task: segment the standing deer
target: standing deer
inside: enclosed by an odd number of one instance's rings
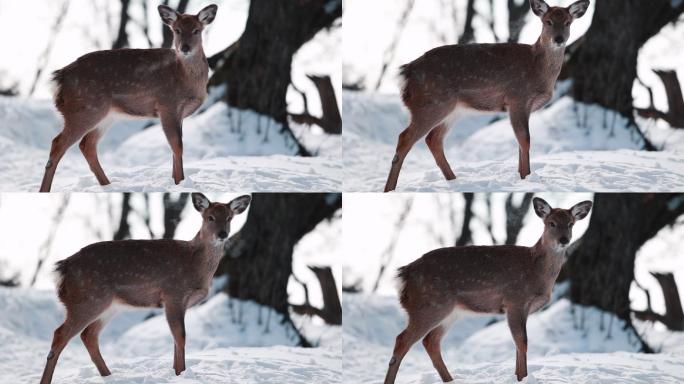
[[[475,113],[508,111],[513,129],[519,145],[519,162],[518,171],[522,179],[530,174],[529,157],[530,139],[528,122],[531,112],[539,109],[550,100],[564,57],[565,44],[568,38],[571,22],[585,14],[590,0],[579,0],[566,8],[549,6],[542,0],[530,0],[531,9],[543,22],[542,33],[534,45],[509,43],[489,44],[449,45],[432,49],[414,61],[400,67],[400,75],[402,79],[401,98],[410,112],[410,124],[399,136],[395,154],[384,191],[388,192],[395,189],[403,161],[412,147],[418,140],[427,135],[425,140],[438,166],[446,179],[451,180],[456,178],[444,154],[443,147],[444,138],[455,121],[464,116]]]
[[[208,5],[196,15],[181,14],[164,5],[159,5],[158,10],[163,22],[174,32],[173,49],[124,49],[99,51],[86,54],[67,66],[53,73],[53,79],[56,85],[55,104],[64,117],[64,128],[53,140],[40,191],[49,193],[57,165],[67,149],[80,140],[79,147],[100,184],[105,185],[110,183],[99,162],[97,155],[97,143],[116,118],[160,118],[163,130],[173,153],[173,180],[177,184],[184,179],[182,160],[182,120],[199,108],[207,96],[208,64],[202,46],[202,30],[215,19],[217,5]]]
[[[197,303],[206,296],[213,276],[222,257],[232,218],[246,209],[251,200],[251,196],[240,196],[227,204],[213,203],[200,193],[192,193],[192,201],[195,209],[201,213],[203,222],[198,234],[190,241],[173,240],[169,239],[108,241],[89,245],[70,257],[57,263],[55,271],[58,275],[58,295],[66,308],[66,320],[55,330],[52,344],[40,384],[50,384],[59,355],[70,339],[80,332],[82,340],[101,376],[109,376],[110,372],[99,351],[98,335],[108,321],[122,306],[145,307],[164,307],[166,316],[174,341],[174,359],[173,366],[177,376],[185,369],[185,333],[184,318],[186,309]]]
[[[577,204],[570,209],[551,208],[549,204],[540,198],[534,198],[533,203],[535,212],[544,222],[544,233],[533,247],[503,245],[499,246],[467,246],[436,249],[398,270],[400,303],[408,314],[408,324],[405,330],[398,335],[384,384],[394,383],[402,359],[414,343],[421,339],[430,358],[444,383],[453,380],[441,357],[440,342],[459,311],[499,314],[506,313],[509,327],[516,346],[516,375],[519,382],[527,375],[527,341],[526,322],[529,314],[535,312],[548,302],[554,284],[563,263],[566,250],[572,236],[572,228],[575,222],[586,217],[592,206],[592,201],[585,201]]]

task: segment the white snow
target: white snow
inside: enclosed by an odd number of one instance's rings
[[[132,120],[116,123],[102,139],[98,151],[101,164],[112,184],[103,187],[99,185],[78,148],[78,143],[72,146],[60,162],[53,183],[52,191],[87,191],[91,192],[138,191],[178,191],[201,190],[206,192],[227,190],[260,191],[332,191],[341,189],[341,138],[337,135],[329,135],[294,124],[293,129],[304,146],[318,156],[310,157],[295,156],[296,148],[288,136],[280,134],[281,126],[269,118],[252,112],[229,108],[225,103],[220,102],[206,107],[202,112],[185,119],[183,128],[185,180],[176,186],[171,177],[172,154],[158,120],[151,127],[141,130],[148,122]],[[2,191],[37,191],[42,178],[52,139],[62,128],[62,120],[50,101],[0,97],[0,172],[4,177]]]
[[[655,354],[638,353],[638,345],[630,332],[624,331],[622,322],[599,310],[572,304],[565,299],[561,299],[546,309],[530,316],[528,323],[528,377],[522,382],[535,383],[676,383],[684,381],[684,352],[682,348],[683,334],[671,335],[678,347]],[[405,327],[405,316],[395,296],[346,295],[344,303],[344,381],[356,383],[377,383],[383,379],[394,344],[394,338]],[[515,348],[503,316],[480,316],[458,320],[442,342],[443,359],[456,382],[481,383],[515,383]],[[437,383],[442,382],[419,341],[404,358],[397,377],[397,383]]]
[[[472,117],[456,122],[445,142],[445,153],[457,178],[447,183],[424,142],[420,140],[409,153],[403,164],[396,191],[613,191],[617,192],[672,191],[684,189],[684,133],[667,128],[653,127],[651,140],[665,149],[657,152],[642,151],[643,142],[636,131],[624,128],[624,119],[616,114],[599,107],[575,103],[568,97],[562,97],[547,108],[533,113],[530,119],[531,147],[530,155],[531,173],[524,181],[517,175],[518,147],[509,120],[505,114]],[[344,126],[344,188],[348,191],[377,192],[383,189],[395,151],[398,134],[407,126],[408,114],[397,95],[386,95],[345,92],[343,96]]]
[[[281,324],[281,316],[273,313],[269,317],[267,308],[252,303],[229,299],[225,294],[217,294],[204,303],[189,310],[186,316],[187,343],[186,348],[186,371],[177,377],[172,369],[173,343],[163,314],[158,310],[143,310],[118,314],[101,334],[100,343],[102,354],[112,373],[104,382],[111,383],[286,383],[338,382],[341,375],[341,328],[337,327],[306,325],[303,333],[327,334],[316,348],[298,348],[291,328]],[[1,289],[0,306],[4,312],[0,320],[0,383],[37,382],[41,375],[52,338],[52,331],[63,321],[63,310],[53,290]],[[53,383],[98,383],[103,381],[77,335],[67,346],[58,361]],[[151,319],[143,320],[149,314],[155,314]]]

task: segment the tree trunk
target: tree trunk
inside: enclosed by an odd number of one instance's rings
[[[570,280],[570,299],[577,304],[594,306],[613,313],[630,324],[630,311],[629,290],[634,277],[634,262],[637,252],[643,243],[657,234],[664,226],[672,224],[684,211],[684,194],[596,194],[589,226],[577,247],[568,257],[565,274]]]
[[[342,120],[336,97],[330,76],[326,76],[306,75],[314,84],[318,91],[322,109],[322,117],[317,117],[309,114],[307,97],[305,93],[300,91],[293,85],[294,90],[301,94],[304,102],[304,112],[300,114],[290,114],[293,120],[299,124],[317,125],[323,129],[323,131],[329,134],[342,134]]]
[[[636,318],[645,321],[658,321],[665,325],[668,329],[676,331],[684,331],[684,313],[681,302],[675,279],[673,273],[659,273],[651,272],[651,274],[658,282],[662,290],[665,303],[665,314],[660,314],[653,311],[651,304],[650,295],[649,291],[645,289],[637,283],[637,287],[643,290],[647,298],[647,309],[643,311],[633,311]]]
[[[615,110],[632,120],[632,90],[636,74],[637,58],[640,47],[668,23],[676,19],[684,10],[684,3],[673,8],[670,0],[655,0],[651,1],[633,0],[602,0],[596,2],[592,23],[582,42],[570,60],[570,75],[573,79],[573,95],[576,100],[586,103],[596,103],[604,107]]]
[[[125,239],[130,238],[130,227],[128,221],[128,217],[131,211],[130,201],[131,193],[123,193],[122,203],[121,210],[121,216],[120,216],[118,229],[116,231],[113,236],[113,240],[121,240]]]
[[[505,206],[506,212],[506,232],[507,236],[504,244],[511,245],[516,244],[519,233],[523,226],[524,217],[529,210],[534,193],[525,193],[522,201],[519,206],[514,206],[512,199],[514,194],[509,194],[506,200]]]
[[[252,300],[271,307],[288,318],[288,307],[287,284],[292,271],[292,254],[295,244],[318,224],[325,219],[329,219],[342,205],[341,194],[327,194],[305,193],[298,194],[258,193],[253,195],[248,217],[243,228],[231,238],[225,257],[222,261],[217,274],[228,274],[229,278],[226,289],[231,296],[241,299]]]
[[[293,55],[320,30],[329,26],[342,15],[342,0],[314,0],[292,1],[251,0],[246,26],[236,49],[218,59],[215,71],[210,80],[211,87],[222,84],[227,85],[226,100],[229,105],[243,109],[250,109],[269,116],[281,124],[287,125],[286,95],[291,79],[290,74]]]
[[[458,39],[458,44],[465,44],[474,42],[474,30],[473,21],[475,14],[474,4],[474,0],[468,0],[467,5],[466,12],[466,16],[464,30],[460,37]]]
[[[456,241],[455,246],[464,246],[472,243],[472,233],[470,227],[470,223],[473,217],[472,206],[474,198],[474,193],[463,193],[464,198],[465,202],[464,213],[464,217],[462,225],[460,234]]]
[[[508,16],[508,25],[509,33],[508,42],[517,43],[521,32],[525,24],[525,19],[530,9],[529,4],[527,0],[507,0]]]
[[[120,19],[118,31],[116,40],[113,42],[112,49],[117,49],[127,47],[129,46],[128,35],[126,31],[126,28],[130,18],[128,10],[130,4],[130,0],[121,0],[121,6]]]
[[[187,203],[189,195],[188,193],[182,193],[177,199],[173,200],[168,192],[163,195],[164,217],[164,233],[162,237],[164,239],[173,239],[177,228],[181,219],[181,214]]]
[[[316,308],[309,303],[308,289],[307,285],[297,280],[303,287],[305,291],[305,303],[298,305],[291,305],[294,312],[302,315],[317,316],[324,320],[327,324],[336,325],[342,325],[342,310],[341,303],[337,289],[334,276],[330,267],[321,267],[309,266],[309,268],[316,276],[322,291],[323,301],[323,308]]]

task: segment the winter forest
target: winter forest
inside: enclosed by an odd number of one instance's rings
[[[684,19],[683,0],[0,0],[0,305],[0,383],[81,384],[237,383],[242,384],[431,384],[443,383],[684,384]]]
[[[157,119],[120,120],[108,129],[99,144],[99,152],[104,170],[109,170],[111,184],[101,187],[91,173],[76,144],[68,150],[56,173],[54,186],[56,191],[131,191],[202,190],[317,191],[340,190],[341,167],[337,160],[341,155],[341,122],[339,104],[341,77],[338,57],[341,34],[341,1],[309,2],[306,7],[278,7],[267,1],[230,0],[216,2],[219,6],[215,21],[206,28],[203,47],[211,70],[207,98],[196,113],[185,120],[183,131],[187,178],[176,187],[171,178],[171,152]],[[0,171],[12,179],[2,189],[12,191],[37,191],[52,140],[62,127],[62,117],[53,107],[51,73],[90,51],[117,48],[148,48],[171,47],[173,35],[157,14],[157,1],[76,0],[29,2],[0,0],[0,28],[7,50],[0,63],[0,134],[3,156],[7,156]],[[161,1],[180,12],[196,12],[207,4],[195,0]],[[22,38],[8,38],[26,27],[17,22],[18,14],[31,14],[31,31]],[[263,46],[263,41],[273,41],[270,47]],[[270,33],[278,39],[266,38]],[[227,87],[236,91],[226,93]]]
[[[681,190],[682,112],[681,83],[683,58],[680,47],[683,34],[680,21],[683,5],[678,0],[645,1],[591,1],[586,14],[572,23],[562,68],[550,103],[530,116],[532,174],[523,183],[513,174],[517,144],[506,113],[468,116],[454,124],[445,140],[445,153],[457,177],[456,181],[445,182],[425,143],[420,139],[406,158],[397,191],[576,191],[618,191]],[[345,28],[343,42],[343,71],[344,157],[345,173],[356,177],[345,177],[345,189],[357,191],[381,191],[399,134],[407,125],[409,116],[399,97],[398,68],[436,46],[448,44],[515,42],[533,44],[540,34],[542,23],[530,10],[528,0],[406,1],[349,1],[345,3],[344,20],[375,29],[377,33],[368,35],[362,28]],[[378,161],[384,167],[368,167]]]

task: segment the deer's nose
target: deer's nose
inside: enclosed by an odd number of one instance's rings
[[[554,41],[558,44],[562,44],[564,41],[564,37],[562,36],[556,36],[554,39]]]
[[[221,231],[218,233],[218,237],[221,239],[225,239],[228,235],[226,231]]]
[[[559,240],[561,244],[566,245],[569,243],[569,239],[566,237],[561,237]]]
[[[183,44],[181,47],[181,51],[184,53],[188,53],[190,50],[190,48],[188,44]]]

